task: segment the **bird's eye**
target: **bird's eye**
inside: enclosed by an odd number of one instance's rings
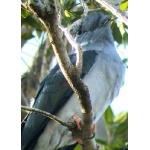
[[[83,33],[82,30],[78,30],[77,34],[80,35]]]

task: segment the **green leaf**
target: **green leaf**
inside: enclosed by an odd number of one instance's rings
[[[38,30],[36,30],[36,33],[39,39],[41,36],[42,32]]]
[[[67,10],[65,10],[64,13],[66,17],[71,17],[71,15],[69,11]]]
[[[22,18],[21,20],[22,24],[24,24],[29,25],[37,30],[42,31],[42,28],[41,23],[34,18],[30,15],[29,14],[26,18]]]
[[[126,148],[126,144],[125,140],[124,142],[122,138],[118,138],[113,142],[114,143],[110,145],[109,150],[125,150],[127,149],[123,149]]]
[[[88,4],[87,2],[88,8],[92,9],[96,9],[97,8],[95,4],[91,1],[90,3],[90,0]]]
[[[124,122],[120,123],[118,127],[116,129],[114,135],[117,136],[115,135],[120,135],[126,132],[128,132],[128,120],[127,118]]]
[[[23,39],[26,40],[30,39],[34,37],[35,36],[31,34],[33,33],[27,32],[21,35],[22,40]]]
[[[106,110],[104,114],[105,120],[107,123],[112,123],[114,118],[114,115],[112,110],[110,106],[106,109]]]
[[[47,48],[45,56],[48,57],[52,55],[52,50],[51,45]]]
[[[80,144],[79,144],[73,149],[76,150],[82,150],[82,148]]]
[[[81,18],[81,16],[83,13],[83,11],[78,11],[74,12],[71,12],[72,16],[76,17],[76,20],[80,18]]]
[[[114,122],[116,123],[120,123],[125,121],[128,117],[128,113],[126,112],[122,112],[114,118]]]
[[[63,0],[59,0],[60,4],[62,5],[63,4]]]
[[[21,9],[21,15],[24,19],[25,18],[29,15],[29,12],[26,10],[22,8]]]
[[[123,23],[119,23],[119,25],[118,26],[121,33],[122,36],[126,31]]]
[[[100,139],[95,139],[97,143],[103,144],[104,145],[108,145],[108,142]]]
[[[128,33],[126,31],[123,35],[122,39],[122,43],[126,46],[128,43]]]
[[[117,24],[114,20],[111,25],[112,31],[113,36],[115,41],[119,44],[123,43],[122,42],[122,36],[118,26],[117,25]]]
[[[120,4],[120,10],[125,11],[127,10],[128,6],[128,1],[126,1]]]
[[[74,0],[67,0],[69,1],[65,1],[64,6],[63,10],[64,9],[70,10],[72,7],[73,9],[73,7],[75,4]]]

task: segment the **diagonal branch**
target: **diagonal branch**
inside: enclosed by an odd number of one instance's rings
[[[29,0],[29,5],[30,11],[37,15],[38,17],[45,27],[48,33],[48,36],[54,52],[57,59],[59,65],[64,76],[73,90],[76,95],[81,107],[82,115],[82,134],[83,132],[82,140],[84,145],[83,150],[86,150],[97,149],[97,146],[95,141],[96,140],[87,138],[87,137],[91,137],[92,133],[92,119],[93,121],[92,107],[88,88],[82,81],[79,77],[79,73],[76,67],[72,65],[69,58],[66,50],[65,49],[61,35],[62,31],[59,27],[59,20],[58,15],[56,1],[54,0],[48,1],[46,2],[50,4],[43,4],[39,3],[39,0]],[[45,6],[49,6],[48,8]],[[78,67],[78,62],[77,65]]]
[[[77,50],[76,48],[77,54],[76,66],[76,70],[77,69],[79,73],[79,78],[80,76],[82,71],[82,67],[83,63],[82,60],[83,62],[82,55],[83,55],[82,50],[80,46],[81,45],[77,45]]]
[[[21,109],[24,111],[29,111],[43,115],[53,120],[66,127],[71,128],[73,127],[69,124],[65,122],[64,122],[57,117],[47,112],[36,108],[32,108],[25,106],[21,106]]]
[[[128,25],[128,19],[124,12],[123,12],[118,9],[111,3],[106,0],[95,0],[102,5],[104,7],[110,11],[121,20],[127,25]]]

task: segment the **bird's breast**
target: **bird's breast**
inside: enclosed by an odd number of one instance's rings
[[[108,56],[100,55],[96,58],[96,61],[93,66],[85,77],[82,79],[84,83],[88,86],[93,110],[93,115],[95,119],[94,122],[97,122],[102,115],[105,110],[110,104],[113,99],[117,96],[122,83],[124,71],[122,64],[122,63],[117,62],[112,59],[106,58]],[[55,150],[60,147],[61,147],[75,143],[75,141],[72,136],[71,132],[65,127],[51,120],[47,125],[44,131],[39,138],[34,150]],[[61,109],[56,115],[58,117],[63,121],[67,122],[72,116],[74,114],[76,114],[81,117],[81,111],[80,106],[75,95],[76,94],[73,94],[65,105]]]

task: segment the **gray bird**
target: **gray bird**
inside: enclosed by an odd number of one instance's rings
[[[78,23],[74,23],[69,31],[69,32],[72,37],[81,47],[83,51],[83,66],[81,76],[82,81],[88,86],[93,110],[93,123],[96,123],[110,104],[114,98],[118,96],[121,87],[124,79],[125,69],[121,59],[115,49],[114,42],[109,23],[110,17],[104,15],[100,12],[93,12],[82,18]],[[22,150],[73,150],[77,142],[76,142],[68,128],[64,127],[52,120],[51,120],[44,116],[34,113],[30,113],[25,119],[22,125],[21,138],[21,142]],[[81,118],[81,113],[80,106],[75,95],[64,77],[58,65],[56,65],[46,77],[41,84],[39,89],[35,98],[35,102],[33,107],[46,111],[57,116],[62,120],[67,122],[71,118],[73,114],[77,114]],[[75,65],[76,61],[76,54],[74,53],[69,56],[72,63]]]

